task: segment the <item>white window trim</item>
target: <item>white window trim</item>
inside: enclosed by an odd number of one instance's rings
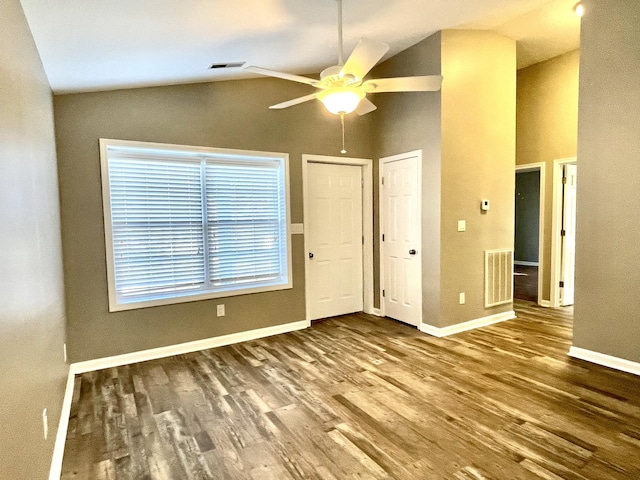
[[[113,312],[211,299],[288,289],[293,288],[290,198],[289,155],[285,153],[255,151],[157,143],[100,138],[100,148],[104,228],[109,306],[109,311]],[[271,158],[280,160],[284,162],[285,195],[286,211],[287,265],[287,284],[282,284],[248,288],[239,290],[211,292],[179,295],[168,298],[162,298],[124,303],[118,303],[116,294],[111,212],[108,154],[108,147],[124,147],[205,154],[209,156],[231,156]]]

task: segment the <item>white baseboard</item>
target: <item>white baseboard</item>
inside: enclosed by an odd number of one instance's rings
[[[184,343],[135,352],[74,363],[70,367],[71,373],[76,374],[151,360],[213,348],[229,345],[241,342],[304,329],[310,326],[310,322],[304,320],[280,325],[241,332]]]
[[[508,320],[516,318],[515,312],[512,310],[510,311],[504,312],[484,317],[445,327],[436,327],[426,324],[421,324],[419,328],[422,332],[441,338],[458,333],[486,326]]]
[[[378,308],[374,308],[372,312],[372,314],[377,316],[381,316],[381,310]]]
[[[74,375],[69,367],[69,370],[62,407],[56,437],[52,459],[49,476],[49,480],[59,480],[61,476],[62,465],[70,414],[71,407],[74,389]]]
[[[550,308],[551,304],[549,300],[540,300],[539,303],[539,305],[546,308]]]
[[[539,262],[520,261],[516,261],[518,260],[514,261],[514,265],[529,266],[539,266]]]
[[[577,347],[571,346],[568,354],[569,356],[607,367],[636,375],[640,375],[640,363],[634,362],[628,360],[613,356]]]

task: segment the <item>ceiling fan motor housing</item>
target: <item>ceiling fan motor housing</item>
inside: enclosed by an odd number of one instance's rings
[[[359,86],[363,81],[352,74],[343,74],[343,66],[339,65],[335,65],[327,68],[321,72],[320,77],[321,78],[320,85],[325,88],[355,86]]]

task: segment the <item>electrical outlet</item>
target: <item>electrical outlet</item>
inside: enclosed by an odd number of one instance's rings
[[[463,292],[462,291],[459,295],[459,304],[461,305],[465,304],[466,299],[465,297],[465,293]]]
[[[42,415],[43,427],[43,432],[44,440],[47,440],[48,436],[48,423],[47,408],[44,408],[43,411]]]
[[[225,305],[223,304],[218,304],[217,307],[217,315],[218,317],[225,316]]]

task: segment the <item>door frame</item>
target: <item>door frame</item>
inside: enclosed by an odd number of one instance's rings
[[[562,182],[564,166],[570,164],[577,164],[577,157],[570,157],[566,158],[553,160],[553,186],[552,221],[551,256],[551,279],[550,287],[551,291],[550,300],[551,307],[558,308],[560,305],[559,279],[561,278],[561,270],[562,240],[561,236],[563,207],[563,186]]]
[[[373,297],[373,169],[373,161],[369,159],[302,154],[303,204],[304,225],[309,219],[308,202],[308,176],[307,167],[309,163],[318,163],[357,166],[361,167],[363,183],[362,198],[363,269],[363,311],[370,314],[374,314]],[[305,288],[305,312],[307,322],[311,323],[310,306],[309,277],[308,239],[306,233],[307,229],[305,224],[304,228]]]
[[[545,217],[544,213],[545,209],[546,177],[546,162],[533,163],[517,165],[515,167],[515,174],[533,171],[538,171],[540,176],[539,201],[539,215],[538,234],[539,238],[538,253],[538,283],[537,304],[541,306],[550,306],[543,299],[544,269],[544,226]],[[515,230],[515,221],[514,223],[514,232]],[[515,267],[515,258],[514,265]]]
[[[385,303],[383,298],[384,280],[384,249],[385,245],[382,239],[382,227],[384,224],[384,214],[382,190],[382,172],[384,163],[396,161],[412,157],[417,157],[417,194],[418,198],[417,207],[417,215],[420,220],[420,228],[418,228],[418,245],[420,256],[420,264],[419,289],[422,293],[422,263],[423,259],[422,252],[422,149],[380,158],[378,168],[378,180],[379,220],[379,226],[380,276],[379,287],[380,309],[380,315],[385,317]],[[422,294],[421,292],[419,304],[419,318],[417,328],[421,330],[423,323],[423,309]]]

